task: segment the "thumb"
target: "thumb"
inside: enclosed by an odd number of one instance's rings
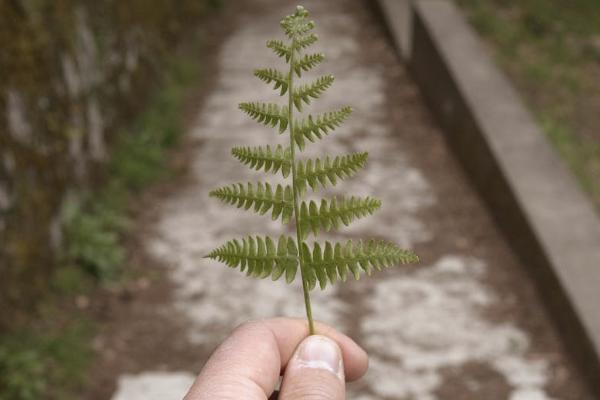
[[[321,400],[345,400],[345,389],[344,368],[340,349],[334,341],[327,337],[319,335],[311,335],[303,340],[297,348],[286,368],[281,388],[279,400],[298,400],[302,399]]]

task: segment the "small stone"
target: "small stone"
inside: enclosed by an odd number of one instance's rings
[[[147,289],[150,285],[150,281],[147,277],[143,277],[139,279],[138,279],[136,284],[137,284],[138,289],[143,290]]]
[[[76,297],[75,303],[77,307],[78,308],[83,310],[88,308],[90,304],[90,301],[88,297],[83,295],[81,295]]]

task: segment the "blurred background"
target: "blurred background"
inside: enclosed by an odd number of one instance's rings
[[[596,208],[600,207],[600,103],[600,5],[595,0],[577,0],[570,2],[529,0],[519,1],[483,1],[457,0],[471,23],[487,42],[494,57],[519,90],[549,139],[573,172],[586,192],[591,196]]]
[[[136,390],[136,376],[146,371],[177,371],[180,386],[185,386],[217,342],[234,324],[249,318],[283,313],[289,308],[218,309],[235,317],[219,320],[213,337],[198,339],[198,331],[208,336],[216,320],[195,321],[180,303],[190,300],[198,308],[213,301],[202,286],[188,297],[177,295],[182,279],[168,275],[205,248],[189,250],[185,245],[196,240],[218,243],[240,216],[224,206],[214,209],[187,193],[196,186],[203,197],[211,178],[197,169],[210,155],[216,134],[229,135],[246,126],[227,115],[245,95],[264,95],[250,70],[275,59],[262,59],[264,38],[277,37],[278,19],[292,10],[295,2],[200,0],[103,0],[1,0],[0,5],[0,400],[152,398]],[[356,295],[367,296],[399,293],[412,282],[397,310],[413,309],[407,299],[426,284],[448,297],[465,324],[453,343],[438,339],[439,346],[475,347],[491,332],[505,342],[505,353],[481,347],[481,355],[429,366],[397,368],[410,355],[399,350],[395,361],[377,356],[378,346],[364,337],[382,334],[353,321],[348,310],[328,309],[322,312],[363,340],[374,355],[375,376],[352,388],[354,399],[592,399],[535,295],[529,294],[531,283],[513,283],[527,278],[451,156],[414,83],[395,54],[371,0],[308,2],[304,5],[313,12],[325,51],[335,61],[341,88],[327,99],[332,105],[344,100],[360,105],[353,131],[376,124],[372,139],[353,132],[352,140],[370,150],[375,160],[361,182],[397,209],[386,209],[404,231],[378,230],[387,220],[375,220],[361,230],[399,241],[424,253],[425,272],[403,272],[396,287],[360,283],[329,295],[348,302]],[[486,43],[489,53],[515,85],[544,132],[598,210],[600,206],[600,3],[596,0],[456,0],[462,12]],[[437,315],[433,309],[415,309],[412,321],[401,320],[382,341],[414,343],[400,329],[413,321],[420,334],[442,328],[418,324]],[[177,206],[204,217],[193,222],[216,227],[206,239],[180,220],[164,222],[163,214],[177,214]],[[223,184],[242,169],[231,158],[209,172]],[[459,298],[446,283],[451,269],[463,273],[453,282],[469,294]],[[161,325],[173,304],[184,316]],[[525,371],[531,379],[524,383],[509,373],[511,361],[515,371]],[[367,316],[387,313],[374,307],[364,313],[365,324],[379,325]],[[402,175],[402,186],[385,188],[387,179]],[[332,142],[330,149],[353,149],[345,142]],[[480,337],[465,339],[466,332],[482,328]],[[150,382],[168,382],[169,377],[151,375]],[[168,354],[145,356],[151,349],[161,349]],[[442,208],[436,199],[457,198]],[[531,345],[529,337],[542,336],[541,344]],[[509,272],[483,272],[489,265]],[[403,379],[414,386],[385,384]],[[243,295],[251,289],[230,284]],[[234,88],[247,80],[256,85]],[[192,329],[197,338],[183,338]],[[215,158],[228,158],[225,149]],[[501,327],[512,331],[503,337]]]

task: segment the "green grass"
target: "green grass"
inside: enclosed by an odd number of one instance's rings
[[[67,240],[66,262],[78,264],[91,274],[103,281],[109,281],[117,277],[125,260],[126,253],[121,239],[131,226],[129,212],[133,199],[140,190],[157,181],[168,177],[170,173],[168,165],[168,150],[176,144],[182,131],[182,112],[186,89],[196,78],[198,66],[190,61],[179,60],[170,66],[165,85],[157,94],[147,109],[130,129],[134,132],[123,132],[113,150],[108,169],[108,179],[103,185],[102,190],[78,194],[67,206],[65,211]]]
[[[36,318],[25,326],[14,327],[0,336],[0,400],[75,399],[77,391],[85,384],[87,367],[93,358],[91,343],[95,330],[93,319],[72,305],[76,296],[87,294],[100,283],[116,283],[124,275],[127,253],[122,240],[132,227],[131,214],[140,191],[158,180],[169,177],[169,151],[177,142],[183,131],[182,114],[187,89],[195,85],[199,78],[199,64],[195,58],[179,56],[167,66],[163,82],[145,110],[130,127],[119,134],[120,139],[114,144],[104,181],[94,190],[74,193],[64,210],[66,247],[59,266],[52,280],[52,290],[41,302],[42,306]]]
[[[478,0],[459,0],[474,27],[492,44],[492,49],[499,63],[515,83],[554,146],[571,169],[598,209],[600,209],[600,117],[598,111],[600,107],[600,4],[595,0],[521,0],[517,1],[503,0],[482,1]]]
[[[71,394],[85,381],[85,370],[92,356],[92,351],[89,345],[92,337],[93,325],[85,318],[76,318],[62,324],[57,324],[55,319],[49,319],[41,323],[37,323],[35,328],[29,327],[16,330],[9,335],[0,336],[0,400],[8,400],[68,399],[73,398]],[[56,310],[45,312],[45,318],[60,311]]]
[[[88,292],[93,286],[93,279],[76,266],[62,266],[55,274],[50,285],[51,291],[47,294],[35,320],[24,326],[13,327],[11,331],[0,335],[0,400],[74,399],[72,395],[85,381],[85,371],[93,355],[90,345],[94,331],[94,323],[82,312],[69,305],[74,297]]]

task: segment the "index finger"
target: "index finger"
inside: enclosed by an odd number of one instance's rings
[[[265,400],[273,391],[278,381],[281,372],[289,360],[298,344],[308,335],[308,328],[305,320],[280,318],[245,323],[239,327],[220,345],[207,362],[185,399],[189,400],[220,399],[232,399]],[[342,350],[347,380],[359,379],[366,371],[368,363],[367,355],[353,340],[326,324],[316,323],[316,329],[319,334],[327,336],[336,341]]]

